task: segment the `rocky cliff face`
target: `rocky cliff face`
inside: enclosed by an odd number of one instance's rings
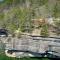
[[[16,37],[9,40],[9,38],[5,43],[6,47],[4,48],[7,50],[12,50],[15,54],[16,58],[17,57],[21,56],[19,57],[24,56],[22,57],[27,56],[29,56],[34,57],[32,56],[41,57],[40,53],[41,54],[42,54],[46,52],[47,51],[56,51],[52,53],[53,55],[60,56],[59,51],[60,51],[59,48],[60,50],[59,46],[60,46],[58,37],[52,38],[53,37],[49,38],[44,37],[46,38],[42,37],[44,38],[37,36],[33,37],[25,35],[23,35],[22,38],[18,38],[20,39],[16,38]],[[57,52],[59,53],[54,53]],[[56,50],[56,48],[57,48],[57,49]],[[15,50],[16,50],[16,51],[15,52]]]

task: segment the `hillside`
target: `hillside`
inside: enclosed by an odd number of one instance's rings
[[[11,33],[18,29],[18,27],[20,31],[25,32],[32,32],[34,29],[33,22],[32,24],[32,19],[38,19],[43,18],[41,19],[45,18],[43,19],[50,18],[60,18],[60,1],[58,0],[3,0],[1,1],[0,2],[0,28],[5,28],[9,30],[10,32]]]

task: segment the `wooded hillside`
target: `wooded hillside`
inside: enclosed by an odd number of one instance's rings
[[[24,32],[25,31],[31,32],[32,31],[34,26],[33,27],[32,19],[44,18],[48,18],[51,17],[52,19],[52,17],[56,18],[60,18],[60,0],[1,0],[0,3],[0,28],[5,28],[9,30],[11,32],[13,32],[19,28],[19,30]],[[59,24],[60,26],[60,23]]]

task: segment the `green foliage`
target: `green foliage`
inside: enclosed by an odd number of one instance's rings
[[[0,28],[4,26],[4,13],[2,11],[0,14]]]
[[[57,1],[53,11],[53,17],[58,18],[56,17],[60,17],[60,9],[58,4]]]
[[[42,27],[41,34],[43,36],[49,36],[48,29],[48,25],[46,24],[45,26],[45,23]]]
[[[5,13],[3,9],[2,13],[0,13],[0,22],[1,22],[0,26],[3,27],[4,27],[10,30],[10,31],[14,31],[18,29],[19,28],[22,30],[20,31],[25,31],[25,30],[29,31],[33,31],[32,30],[33,25],[32,27],[33,23],[32,25],[31,21],[32,23],[31,19],[35,18],[40,17],[40,11],[37,10],[39,9],[35,10],[36,8],[40,8],[40,6],[41,6],[48,2],[48,0],[4,0],[4,1],[0,3],[0,7],[1,9],[8,8],[4,10],[6,10],[6,11]],[[57,8],[58,8],[57,5],[57,3],[54,8],[54,9],[53,13],[54,12],[53,16],[57,17],[59,14],[58,10],[59,11]],[[45,33],[41,33],[44,34],[47,32],[47,28],[46,27],[42,27],[43,30],[42,31],[45,29],[46,30]],[[28,7],[27,8],[27,6],[28,6]],[[36,13],[37,13],[37,14],[36,15]]]
[[[44,5],[46,3],[47,3],[48,0],[30,0],[32,6],[34,7],[38,7]]]
[[[0,20],[4,18],[4,13],[0,13]]]
[[[60,27],[60,20],[55,20],[55,22],[54,22],[57,27]]]
[[[27,24],[28,26],[30,22],[29,23],[30,19],[29,18],[30,16],[29,12],[30,14],[30,12],[28,8],[24,8],[22,7],[23,8],[15,7],[13,8],[6,13],[5,14],[5,20],[7,28],[12,29],[10,30],[15,30],[19,28],[20,28],[22,32],[25,28]]]
[[[14,5],[18,3],[19,3],[20,0],[5,0],[1,3],[6,6],[12,5],[11,6],[14,4]]]
[[[60,35],[60,18],[56,18],[53,20],[54,24],[53,27],[54,25],[56,35]]]

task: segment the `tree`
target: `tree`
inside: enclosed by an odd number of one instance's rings
[[[57,1],[54,7],[53,13],[53,17],[58,18],[60,13],[58,6],[58,5]]]
[[[55,33],[58,35],[60,35],[60,19],[59,18],[55,18],[54,23],[54,27],[56,31]]]
[[[27,8],[22,8],[24,7],[20,8],[22,7],[18,8],[20,7],[15,7],[13,8],[7,11],[9,12],[5,13],[5,19],[4,17],[6,24],[7,28],[10,29],[12,30],[10,31],[13,31],[19,28],[22,30],[20,31],[24,31],[26,28],[27,25],[29,29],[30,27],[30,19],[31,21],[30,16],[30,10]]]
[[[4,13],[2,11],[0,14],[0,28],[5,27],[4,17]]]
[[[49,36],[48,27],[48,25],[46,24],[42,26],[41,33],[42,36]]]
[[[54,11],[53,16],[54,17],[56,18],[53,20],[55,25],[54,25],[56,32],[57,36],[58,35],[60,34],[60,17],[59,19],[60,15],[60,7],[59,9],[60,4],[58,2],[60,1],[57,1],[55,6],[54,9],[53,13]]]

